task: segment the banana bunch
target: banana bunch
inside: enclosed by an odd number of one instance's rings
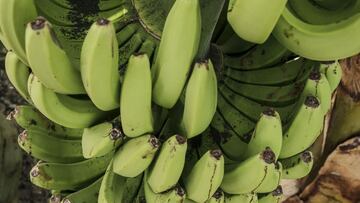
[[[314,159],[312,153],[308,150],[323,130],[324,118],[331,108],[331,98],[341,79],[341,68],[337,60],[360,52],[359,41],[355,37],[359,30],[359,0],[334,1],[310,0],[277,0],[271,3],[263,0],[239,0],[227,1],[219,16],[206,10],[209,0],[148,1],[132,0],[102,0],[83,3],[66,0],[0,0],[0,37],[8,50],[5,63],[7,76],[16,90],[28,101],[29,105],[18,106],[10,115],[24,130],[18,137],[19,147],[39,161],[29,173],[32,184],[52,191],[50,201],[68,203],[84,202],[115,203],[146,202],[151,203],[214,202],[279,202],[282,197],[281,179],[300,179],[312,171]],[[18,19],[14,15],[15,11],[22,14]],[[202,38],[211,39],[211,44]],[[211,23],[217,26],[211,30]]]

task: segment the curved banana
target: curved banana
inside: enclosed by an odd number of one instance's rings
[[[65,196],[62,200],[61,203],[73,203],[80,202],[93,203],[97,203],[99,192],[99,191],[103,177],[101,177],[94,182],[92,183],[88,186],[82,189],[70,194]],[[56,203],[56,201],[53,202]]]
[[[284,47],[284,46],[279,43],[275,37],[270,36],[266,42],[262,44],[256,46],[250,50],[246,54],[239,56],[225,56],[224,61],[225,65],[236,69],[245,70],[251,70],[258,69],[275,65],[285,61],[293,54]]]
[[[5,70],[9,80],[13,86],[14,86],[17,91],[28,103],[32,103],[27,88],[27,80],[30,74],[30,70],[17,56],[14,52],[10,51],[8,51],[6,55],[5,62]]]
[[[344,8],[340,8],[335,10],[329,10],[318,5],[312,0],[289,0],[289,5],[294,12],[299,17],[304,21],[311,24],[327,24],[340,21],[350,17],[360,11],[360,2],[356,0],[351,0]],[[330,0],[325,0],[328,1]]]
[[[90,158],[101,157],[114,150],[124,141],[124,136],[120,128],[120,124],[117,118],[110,122],[105,122],[94,126],[89,128],[85,128],[83,132],[82,139],[82,153],[84,158],[88,159]]]
[[[283,169],[281,162],[276,162],[276,163],[269,165],[271,166],[267,168],[267,173],[264,179],[260,185],[254,192],[259,193],[266,193],[271,192],[276,189],[279,185],[282,177],[282,173]]]
[[[225,28],[224,29],[219,37],[216,42],[216,44],[221,51],[225,54],[235,54],[237,55],[246,53],[248,51],[256,45],[252,43],[240,38],[233,30],[229,24],[226,24]]]
[[[277,112],[272,109],[269,109],[262,112],[254,130],[250,140],[247,146],[244,157],[247,158],[251,157],[261,152],[267,148],[271,148],[275,156],[275,161],[278,158],[281,150],[283,137],[282,130],[282,125],[281,121],[280,116]]]
[[[165,201],[168,197],[170,193],[170,191],[167,191],[163,193],[157,193],[153,192],[151,188],[147,182],[147,171],[145,171],[143,182],[143,186],[146,203],[158,203],[165,202]]]
[[[326,78],[325,74],[320,73],[318,70],[314,70],[309,76],[309,78],[306,83],[303,91],[303,95],[306,96],[312,95],[317,97],[320,101],[321,105],[321,107],[323,110],[324,115],[326,115],[330,109],[331,107],[331,101],[332,93],[330,85]]]
[[[39,131],[44,132],[54,137],[58,137],[62,139],[81,139],[83,133],[83,129],[79,129],[67,128],[58,124],[54,123],[48,119],[42,114],[34,107],[29,105],[23,105],[19,106],[16,106],[15,110],[10,113],[9,117],[16,120],[17,124],[26,130],[35,131]]]
[[[224,203],[225,201],[225,196],[224,192],[220,189],[218,189],[209,200],[208,200],[204,203]]]
[[[34,73],[46,87],[58,93],[69,94],[81,94],[86,92],[81,81],[81,74],[74,68],[65,52],[61,47],[49,22],[40,17],[27,25],[25,39],[26,37],[26,49],[29,65]]]
[[[315,25],[306,23],[298,18],[286,7],[274,30],[273,34],[281,44],[296,54],[309,59],[321,61],[328,61],[342,59],[359,53],[360,49],[360,40],[355,40],[360,34],[360,13],[355,14],[352,16],[339,22],[335,22],[324,25]]]
[[[90,28],[84,40],[81,52],[80,64],[81,70],[81,76],[85,89],[95,106],[102,110],[106,111],[114,109],[119,106],[120,92],[120,77],[118,69],[119,63],[119,52],[114,25],[109,20],[101,18],[94,23]]]
[[[283,195],[283,191],[281,186],[278,186],[275,190],[270,193],[266,194],[266,195],[261,197],[260,199],[259,197],[258,203],[280,203]]]
[[[323,130],[323,126],[324,116],[322,107],[319,99],[314,96],[306,96],[305,100],[296,114],[290,126],[284,134],[283,139],[283,143],[280,154],[279,158],[281,159],[290,157],[303,151],[309,147],[313,143]],[[306,131],[304,131],[304,126],[306,126]]]
[[[222,154],[221,150],[210,150],[204,154],[196,163],[192,169],[189,175],[184,180],[185,184],[185,188],[187,192],[187,198],[193,200],[197,202],[204,202],[212,197],[213,195],[219,187],[223,179],[224,173],[224,158]]]
[[[184,111],[182,121],[182,125],[186,135],[189,139],[200,134],[209,126],[216,110],[217,102],[217,83],[216,74],[212,63],[210,59],[205,60],[207,61],[200,62],[195,64],[194,69],[191,75],[186,88],[185,93]]]
[[[297,77],[303,72],[313,66],[313,62],[303,58],[298,57],[280,64],[267,68],[256,70],[246,71],[234,69],[230,67],[225,67],[224,74],[228,77],[240,82],[245,83],[259,85],[282,85],[290,83],[296,80]]]
[[[341,66],[338,61],[335,61],[331,63],[323,63],[320,65],[320,69],[321,73],[325,74],[330,86],[331,90],[331,92],[334,92],[338,86],[341,81],[342,75],[342,71]]]
[[[278,20],[288,0],[278,0],[274,1],[260,0],[234,0],[229,3],[227,18],[229,23],[237,34],[242,38],[248,41],[260,44],[264,43],[268,39]]]
[[[258,198],[256,193],[250,193],[246,194],[230,195],[225,196],[225,203],[256,203],[258,202]]]
[[[112,168],[113,166],[113,162],[111,162],[108,167],[106,171],[100,186],[98,198],[98,202],[105,203],[110,203],[121,202],[122,198],[124,194],[124,187],[126,180],[126,178],[118,175],[113,172]]]
[[[19,146],[31,156],[41,160],[49,162],[62,163],[71,163],[78,162],[84,159],[82,155],[81,144],[81,140],[67,140],[52,136],[46,133],[46,132],[30,130],[25,130],[18,136],[18,140]]]
[[[153,56],[155,52],[156,44],[152,40],[148,39],[146,39],[142,44],[139,50],[139,53],[142,53],[148,56],[149,60],[152,61]]]
[[[309,174],[312,169],[314,159],[311,151],[305,151],[290,158],[278,160],[282,163],[283,167],[282,178],[285,179],[299,179]]]
[[[159,140],[155,137],[151,135],[144,135],[130,140],[126,143],[118,150],[114,156],[113,170],[116,174],[127,177],[133,177],[137,176],[146,170],[151,163],[156,153],[160,146]]]
[[[104,173],[113,156],[113,153],[109,153],[108,155],[102,157],[96,158],[91,159],[80,162],[68,164],[56,163],[39,162],[31,169],[30,174],[30,180],[33,184],[45,189],[54,190],[76,190],[86,185],[90,181]]]
[[[168,190],[178,183],[184,167],[187,148],[187,142],[186,138],[180,135],[174,135],[165,141],[162,146],[159,154],[153,166],[148,173],[148,177],[147,181],[152,190],[156,193],[160,193]]]
[[[226,193],[233,194],[245,194],[250,193],[260,187],[265,178],[267,174],[267,168],[271,167],[272,164],[274,164],[276,158],[274,152],[270,148],[266,148],[265,150],[247,159],[239,164],[237,164],[226,171],[222,182],[221,187]]]
[[[120,117],[122,125],[123,130],[126,136],[131,137],[137,137],[144,134],[153,132],[153,121],[151,105],[151,98],[152,94],[151,85],[151,79],[150,64],[148,56],[143,54],[131,56],[128,63],[121,89],[120,106]]]
[[[1,35],[7,47],[12,49],[13,51],[25,65],[28,65],[27,61],[27,57],[25,49],[25,32],[26,28],[24,25],[29,22],[35,19],[37,15],[36,6],[35,8],[34,0],[0,0],[0,25]]]
[[[184,189],[182,188],[183,187],[177,186],[171,190],[168,196],[165,200],[164,202],[175,203],[182,203],[184,202],[186,198],[186,194]]]
[[[173,107],[179,98],[185,84],[192,63],[198,49],[201,31],[201,22],[200,5],[199,0],[187,1],[189,0],[179,0],[175,2],[170,11],[165,22],[159,47],[154,66],[152,68],[153,90],[153,101],[160,106],[169,109]]]
[[[66,95],[58,94],[45,87],[40,81],[37,77],[31,74],[28,81],[28,90],[31,98],[36,108],[43,114],[52,121],[63,126],[71,128],[83,128],[88,127],[92,125],[98,121],[106,117],[107,112],[103,112],[99,110],[95,107],[91,101],[87,100],[77,99]]]

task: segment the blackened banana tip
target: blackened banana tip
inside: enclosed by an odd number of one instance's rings
[[[106,25],[107,25],[111,22],[107,19],[105,18],[101,18],[96,21],[97,25],[103,26]]]
[[[179,144],[185,144],[187,140],[184,136],[178,135],[176,135],[176,139]]]
[[[276,111],[275,110],[271,108],[267,108],[267,109],[263,111],[263,114],[268,116],[275,117],[276,115]]]
[[[300,157],[302,161],[304,161],[306,163],[310,163],[312,161],[312,157],[310,152],[309,151],[305,151],[307,152],[302,153]]]
[[[320,105],[320,103],[318,99],[316,97],[312,96],[307,96],[305,100],[305,105],[309,107],[316,108]]]
[[[275,162],[275,153],[268,147],[262,152],[261,156],[262,154],[262,158],[266,163],[270,164]]]
[[[161,143],[160,142],[155,136],[151,136],[149,140],[149,142],[153,147],[154,148],[159,148]]]
[[[222,198],[223,194],[223,193],[221,189],[218,189],[213,195],[214,198],[218,200],[218,199]]]
[[[34,30],[39,30],[44,28],[46,23],[46,19],[42,17],[38,17],[37,19],[31,22],[31,28]]]
[[[309,76],[309,79],[312,80],[316,81],[320,80],[321,76],[321,73],[318,71],[312,71]]]
[[[210,153],[212,156],[218,160],[220,160],[220,159],[222,156],[222,151],[219,149],[214,149],[216,150],[211,150]]]
[[[283,193],[282,186],[279,185],[272,193],[273,196],[281,196]]]
[[[181,197],[184,197],[185,195],[185,191],[182,187],[178,186],[175,188],[175,190],[177,195]]]

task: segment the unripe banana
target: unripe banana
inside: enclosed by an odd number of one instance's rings
[[[282,187],[280,186],[278,186],[275,190],[260,198],[259,197],[258,203],[280,203],[283,195]]]
[[[173,107],[179,98],[185,84],[192,63],[198,49],[201,31],[201,22],[200,5],[199,0],[177,0],[173,5],[167,17],[162,34],[162,36],[154,66],[152,68],[153,90],[153,100],[156,104],[169,109]]]
[[[281,162],[276,162],[276,163],[269,165],[271,166],[267,168],[267,173],[262,183],[261,184],[254,192],[259,193],[266,193],[270,192],[274,190],[279,186],[281,178],[282,178],[282,172],[283,168]]]
[[[313,156],[311,152],[312,151],[306,151],[299,154],[289,158],[280,160],[278,160],[282,163],[283,167],[282,178],[285,179],[298,179],[304,177],[309,174],[312,169],[313,163]]]
[[[151,163],[156,153],[160,146],[159,140],[155,137],[151,135],[144,135],[130,140],[121,147],[117,152],[114,157],[113,169],[115,173],[122,176],[129,177],[133,177],[137,176],[146,170]]]
[[[248,144],[247,149],[245,153],[245,158],[251,157],[259,153],[268,147],[271,148],[275,155],[275,161],[278,158],[281,150],[282,142],[282,127],[281,120],[279,115],[276,111],[272,109],[267,110],[263,111],[257,123],[253,133],[250,141]]]
[[[54,163],[39,162],[31,169],[30,174],[30,181],[35,185],[45,189],[54,190],[76,190],[85,186],[90,181],[104,173],[113,156],[113,153],[109,153],[108,155],[102,157],[96,158],[91,159],[80,162],[68,164]]]
[[[320,71],[324,74],[325,74],[330,86],[332,92],[336,91],[335,90],[338,86],[341,81],[342,75],[342,71],[341,66],[338,61],[334,61],[333,63],[322,63],[320,66]]]
[[[153,121],[151,105],[151,98],[152,94],[151,85],[151,79],[150,64],[148,56],[144,54],[138,54],[130,57],[127,68],[125,74],[124,79],[121,90],[120,107],[120,115],[123,130],[126,136],[131,137],[136,137],[144,134],[153,132]]]
[[[99,190],[98,202],[105,203],[112,203],[121,202],[124,191],[123,189],[125,184],[126,178],[118,175],[114,173],[112,169],[113,165],[113,162],[111,162],[108,167],[103,178],[100,189]]]
[[[88,186],[82,189],[70,194],[65,196],[62,200],[61,203],[75,203],[80,202],[93,203],[97,203],[99,192],[99,191],[103,177],[101,177],[94,182],[92,183]],[[49,203],[57,203],[60,202],[56,200],[57,197],[53,195],[51,199],[50,199]],[[50,200],[55,198],[53,201]]]
[[[86,92],[81,81],[81,75],[71,63],[69,58],[64,51],[58,41],[50,23],[43,18],[37,18],[36,20],[28,24],[26,31],[26,49],[28,61],[31,68],[34,73],[46,87],[58,93],[69,94],[81,94]]]
[[[183,115],[182,124],[184,130],[187,137],[190,138],[200,134],[208,127],[216,111],[217,103],[217,83],[216,74],[212,63],[210,59],[208,59],[205,61],[196,63],[186,88],[184,107],[184,111]]]
[[[176,187],[172,189],[168,195],[169,196],[165,199],[164,203],[182,203],[184,202],[186,198],[186,194],[184,189],[182,187],[178,186],[176,186]]]
[[[222,181],[221,187],[226,193],[233,194],[245,194],[250,193],[257,189],[261,185],[265,178],[267,174],[267,170],[275,161],[275,155],[273,151],[269,148],[268,148],[263,151],[247,159],[239,164],[237,164],[226,172],[224,176],[223,183]]]
[[[119,63],[119,55],[118,42],[116,36],[114,25],[108,20],[101,18],[94,23],[90,28],[84,40],[81,52],[81,76],[86,91],[93,102],[99,109],[106,111],[114,109],[119,106],[120,90],[120,77],[118,69]]]
[[[148,173],[148,177],[147,181],[151,188],[155,193],[160,193],[170,189],[177,184],[182,173],[184,167],[187,148],[187,139],[179,135],[174,135],[164,142],[161,148],[161,150],[152,168]]]
[[[209,200],[208,200],[204,203],[224,203],[225,201],[225,196],[224,192],[220,189],[218,189]]]
[[[56,93],[45,87],[35,75],[30,74],[28,82],[28,90],[35,107],[44,115],[52,121],[60,125],[70,128],[83,128],[88,127],[101,120],[107,115],[107,112],[101,111],[95,107],[91,101],[87,100],[79,99],[69,96]]]
[[[258,202],[258,198],[256,193],[249,193],[247,194],[230,195],[227,195],[225,198],[225,203],[256,203]]]
[[[283,139],[283,143],[281,151],[279,158],[283,159],[284,158],[290,157],[303,151],[313,144],[317,137],[319,136],[323,129],[324,116],[320,101],[316,97],[312,96],[307,96],[304,102],[301,106],[294,118],[288,130],[284,134]],[[306,130],[304,132],[304,126],[306,126]]]
[[[29,94],[27,88],[27,80],[30,74],[30,70],[17,56],[14,52],[10,51],[8,51],[6,55],[5,62],[5,70],[8,77],[8,78],[17,91],[27,102],[31,103],[30,95]]]
[[[185,182],[185,186],[187,193],[187,198],[188,198],[197,202],[204,202],[211,198],[216,191],[219,187],[222,181],[224,174],[224,158],[220,150],[211,150],[206,152],[195,165],[192,169],[190,173],[183,182]]]
[[[82,152],[83,156],[87,159],[96,157],[100,157],[116,149],[124,140],[124,136],[120,128],[120,124],[117,118],[110,122],[105,122],[89,128],[85,128],[83,133],[82,140]]]
[[[227,17],[229,23],[237,34],[242,38],[248,41],[256,43],[261,44],[269,37],[287,2],[287,0],[278,0],[274,1],[260,0],[230,0]]]
[[[19,125],[26,130],[35,131],[39,131],[44,132],[54,137],[58,137],[64,139],[81,139],[83,133],[83,129],[79,129],[67,128],[63,126],[57,124],[51,121],[38,111],[34,106],[27,105],[16,106],[15,110],[10,113],[8,117],[10,119],[15,119],[18,125]]]
[[[35,19],[37,15],[37,13],[35,5],[34,0],[0,0],[0,33],[2,40],[6,46],[8,50],[11,49],[19,58],[25,65],[28,65],[27,60],[25,49],[25,32],[26,28],[24,25],[29,22]]]
[[[314,70],[314,71],[310,73],[309,78],[306,83],[303,91],[303,95],[306,96],[312,95],[317,97],[320,101],[321,103],[321,107],[323,110],[324,115],[326,115],[330,109],[331,107],[331,101],[332,93],[330,85],[325,75],[326,74],[321,73],[317,70]]]
[[[165,201],[168,197],[170,193],[169,191],[161,193],[157,193],[153,192],[150,186],[147,182],[147,171],[145,171],[145,173],[143,181],[144,192],[146,200],[147,203],[161,203],[165,202]]]

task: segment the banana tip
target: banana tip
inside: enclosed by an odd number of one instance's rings
[[[34,21],[31,22],[31,28],[34,30],[39,30],[44,28],[46,23],[46,19],[40,16],[41,17],[37,17]]]

